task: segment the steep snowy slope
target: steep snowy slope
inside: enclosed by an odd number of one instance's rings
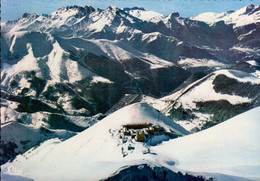
[[[209,26],[209,25],[203,22],[186,18],[180,17],[179,13],[173,13],[166,17],[163,21],[166,26],[167,27],[172,30],[175,37],[185,42],[189,42],[191,45],[196,44],[197,46],[212,49],[223,49],[221,48],[232,46],[232,44],[236,44],[237,42],[236,36],[234,32],[232,27],[229,26],[224,23],[217,23],[213,26]],[[224,39],[229,40],[229,42],[225,42]],[[192,35],[187,36],[187,33],[189,33]],[[207,32],[211,32],[208,35]],[[214,38],[214,40],[212,36],[216,37]],[[223,33],[225,32],[226,34]]]
[[[170,62],[164,60],[148,53],[143,53],[120,41],[98,40],[88,40],[80,38],[66,38],[43,33],[33,33],[27,32],[17,37],[12,39],[10,47],[6,47],[15,58],[14,60],[7,57],[3,56],[3,69],[1,72],[3,90],[18,96],[30,96],[45,102],[51,103],[55,109],[63,108],[57,112],[65,111],[70,114],[74,112],[81,114],[92,115],[97,113],[106,111],[110,107],[119,99],[124,92],[132,92],[137,91],[154,95],[160,95],[172,90],[184,81],[189,75],[189,73]],[[102,94],[97,95],[97,88],[99,92],[105,92],[110,97],[106,101]],[[35,39],[42,38],[41,46]],[[79,98],[82,105],[76,105]],[[120,91],[115,94],[114,89]],[[106,92],[108,87],[111,92]],[[42,52],[38,48],[42,46]],[[82,91],[87,88],[90,91]],[[167,81],[164,77],[168,77]],[[77,95],[77,100],[74,99]]]
[[[242,112],[259,105],[259,97],[256,93],[259,84],[254,84],[234,81],[237,89],[233,92],[222,88],[234,82],[229,76],[218,76],[216,82],[216,90],[212,90],[212,80],[203,86],[211,86],[208,90],[212,96],[220,95],[224,100],[212,100],[205,96],[200,102],[199,93],[200,89],[196,89],[196,94],[190,94],[188,90],[179,98],[179,94],[173,98],[155,100],[149,96],[156,98],[167,95],[181,85],[190,90],[183,82],[194,72],[210,73],[217,69],[233,65],[238,62],[256,64],[260,56],[259,50],[258,23],[242,26],[235,28],[222,22],[217,23],[211,26],[203,22],[180,17],[178,13],[173,13],[166,17],[139,8],[125,9],[110,6],[103,10],[89,6],[70,6],[61,8],[49,15],[25,14],[17,20],[1,23],[1,124],[10,122],[14,125],[24,126],[30,130],[47,129],[51,131],[68,131],[79,132],[94,124],[103,117],[102,113],[106,112],[126,94],[143,94],[148,96],[147,102],[152,105],[162,105],[160,109],[176,120],[185,120],[180,123],[190,129],[195,127],[204,128],[212,125],[203,125],[213,119],[215,124]],[[189,101],[185,94],[195,96],[194,101]],[[248,12],[259,16],[253,6]],[[257,76],[260,72],[245,71]],[[245,67],[241,66],[236,68],[243,71]],[[236,111],[227,112],[228,108]],[[248,67],[257,69],[256,65]],[[12,150],[9,155],[15,155]],[[255,28],[252,34],[248,33]],[[244,89],[247,85],[250,89]],[[15,143],[16,139],[10,142]]]
[[[239,115],[218,125],[198,133],[173,140],[171,140],[153,148],[151,150],[161,155],[165,155],[168,161],[175,161],[177,169],[187,170],[195,172],[223,173],[225,174],[250,178],[258,180],[260,179],[260,157],[259,159],[260,144],[259,140],[260,136],[260,106],[249,111]]]
[[[241,62],[237,64],[230,68],[237,70],[240,70],[246,72],[247,72],[255,76],[256,77],[260,78],[260,61],[253,60],[249,60],[247,61]]]
[[[120,87],[114,83],[95,73],[87,67],[72,59],[69,53],[62,48],[58,42],[54,40],[50,42],[45,39],[40,42],[44,45],[40,46],[38,42],[33,41],[43,34],[37,33],[25,33],[25,35],[17,38],[14,43],[14,48],[10,47],[12,52],[17,55],[17,59],[13,61],[3,57],[3,65],[1,73],[1,85],[5,95],[3,98],[10,100],[12,96],[16,96],[16,98],[12,98],[12,101],[21,102],[26,108],[31,107],[24,101],[19,101],[18,98],[32,98],[37,100],[35,100],[52,108],[52,111],[44,109],[44,111],[60,113],[66,112],[69,114],[81,114],[88,115],[97,113],[89,105],[91,101],[84,97],[80,92],[88,87],[90,91],[88,92],[84,92],[84,94],[91,94],[98,87]],[[44,51],[44,46],[45,42],[49,42],[51,49],[47,52]],[[37,55],[35,48],[38,49],[42,47],[42,55]],[[75,103],[78,101],[82,102],[83,106]],[[95,99],[96,103],[99,98],[98,95]],[[106,108],[107,102],[103,102],[103,103]],[[108,102],[113,100],[113,95]],[[75,86],[81,82],[82,82],[80,86]],[[23,44],[19,44],[19,42],[23,42]],[[37,110],[31,112],[37,112]],[[38,108],[30,106],[33,108]]]
[[[158,22],[164,19],[165,18],[164,15],[161,14],[153,11],[146,11],[146,10],[142,8],[135,7],[133,8],[124,8],[123,10],[127,12],[131,15],[135,17],[145,21]]]
[[[107,110],[120,99],[124,93],[140,92],[153,95],[164,95],[179,85],[188,77],[189,73],[172,63],[147,52],[141,52],[125,42],[118,40],[108,40],[105,34],[95,40],[83,38],[91,36],[102,31],[109,25],[117,35],[124,31],[117,21],[127,22],[131,28],[131,18],[137,22],[142,21],[115,7],[110,7],[105,10],[96,10],[91,7],[83,7],[74,6],[61,8],[50,15],[24,14],[19,20],[8,22],[2,24],[1,51],[1,124],[9,122],[19,127],[24,125],[31,128],[26,130],[32,133],[36,132],[39,136],[35,141],[30,138],[30,133],[26,141],[32,141],[23,149],[19,139],[13,138],[5,141],[3,145],[13,144],[18,149],[6,149],[3,157],[5,161],[29,149],[38,143],[53,137],[63,137],[51,132],[58,131],[67,131],[80,132],[98,121]],[[40,129],[47,129],[50,133],[42,139]],[[16,136],[21,129],[11,129]],[[4,131],[1,136],[8,137],[9,132]],[[98,24],[104,26],[99,28]],[[126,27],[123,23],[122,27]]]
[[[216,13],[203,13],[197,16],[192,18],[192,19],[206,22],[206,23],[213,24],[219,21],[225,21],[226,24],[234,24],[235,29],[237,27],[244,26],[249,24],[258,23],[260,22],[260,16],[259,18],[260,12],[260,6],[255,6],[251,4],[251,5],[244,7],[236,11],[230,11],[218,14]]]
[[[15,160],[2,166],[2,174],[18,175],[39,180],[53,179],[62,180],[81,179],[95,180],[107,178],[112,174],[117,172],[132,165],[149,164],[151,167],[162,166],[174,171],[178,170],[182,170],[213,177],[219,180],[247,180],[243,177],[259,179],[260,160],[257,156],[260,150],[259,139],[259,116],[260,107],[254,109],[242,114],[214,127],[198,133],[175,139],[171,139],[156,146],[150,146],[149,141],[146,143],[131,141],[121,142],[117,131],[121,129],[123,124],[139,123],[148,122],[154,124],[158,124],[166,130],[170,130],[181,133],[187,133],[184,129],[174,123],[150,107],[146,104],[134,104],[118,111],[112,114],[87,130],[76,136],[66,141],[62,142],[58,140],[50,140],[41,145],[39,148],[33,149],[23,155],[18,156]],[[233,176],[239,176],[242,178],[229,177],[222,174],[227,174]]]
[[[118,61],[122,63],[126,62],[132,59],[139,59],[140,63],[138,64],[144,64],[144,63],[148,64],[147,67],[156,68],[161,68],[165,67],[174,66],[174,64],[168,61],[166,61],[152,54],[148,53],[144,53],[137,50],[127,44],[124,43],[118,40],[116,40],[112,41],[103,39],[101,40],[91,40],[79,38],[65,38],[57,37],[57,40],[61,45],[64,49],[74,53],[74,54],[81,53],[84,51],[86,53],[92,53],[98,56],[105,56],[110,59]]]
[[[70,131],[64,130],[51,130],[47,128],[42,127],[36,128],[32,126],[17,122],[8,122],[10,123],[2,124],[1,127],[1,163],[3,164],[17,155],[25,152],[35,146],[49,139],[54,138],[67,139],[75,135],[75,133]]]
[[[166,18],[154,12],[150,12],[139,8],[130,8],[122,9],[115,7],[109,7],[103,10],[90,7],[69,6],[61,8],[50,15],[44,15],[26,14],[16,21],[6,22],[2,24],[3,33],[7,32],[10,39],[14,36],[19,36],[19,34],[25,31],[41,32],[64,37],[78,37],[86,39],[98,39],[119,40],[129,44],[133,47],[143,52],[153,54],[160,58],[176,63],[180,57],[187,58],[202,59],[220,62],[234,61],[230,57],[231,50],[225,50],[231,47],[237,43],[237,38],[232,28],[223,23],[218,23],[214,26],[210,26],[203,22],[196,21],[186,18],[180,17],[178,13],[173,13]]]
[[[161,111],[172,118],[188,130],[198,131],[198,129],[204,129],[228,119],[240,113],[248,110],[259,105],[259,99],[260,79],[248,73],[236,70],[220,70],[210,74],[178,91],[168,96],[158,99],[145,96],[142,100],[142,102],[146,102],[150,105]]]
[[[16,155],[21,154],[35,146],[49,139],[54,138],[67,139],[73,136],[94,124],[99,120],[103,118],[101,114],[91,117],[82,116],[78,115],[70,115],[66,114],[58,113],[47,112],[47,110],[40,110],[44,106],[40,104],[33,106],[39,108],[32,108],[24,106],[26,99],[21,99],[21,105],[19,102],[6,100],[3,96],[1,99],[1,164],[3,164],[9,160],[14,158]],[[33,110],[40,109],[36,112],[31,114],[31,111]]]
[[[38,31],[47,33],[58,34],[61,36],[69,37],[73,36],[97,38],[98,39],[103,38],[114,39],[113,32],[117,30],[118,27],[126,27],[133,28],[133,26],[142,23],[142,20],[132,16],[126,12],[114,6],[110,6],[104,10],[98,9],[100,8],[94,9],[93,7],[89,6],[82,7],[78,6],[66,6],[68,7],[63,7],[54,12],[50,15],[43,15],[29,14],[25,13],[17,22],[9,21],[2,24],[4,32],[10,32],[8,33],[11,37],[16,31]],[[106,36],[108,35],[112,37]],[[104,36],[106,37],[99,37]]]
[[[258,51],[258,54],[259,54],[260,42],[259,44],[260,22],[260,5],[256,6],[251,4],[243,8],[236,11],[230,11],[218,14],[214,13],[205,13],[201,14],[196,17],[190,19],[196,20],[203,21],[209,24],[213,25],[217,23],[218,22],[223,21],[227,24],[233,25],[233,27],[238,38],[239,42],[234,48],[243,50],[247,53],[251,51],[256,52]],[[258,58],[260,56],[259,55],[257,55]]]
[[[121,142],[119,131],[123,125],[130,124],[150,123],[155,125],[159,125],[169,132],[176,133],[181,135],[189,133],[186,130],[146,104],[133,104],[118,111],[112,114],[80,134],[66,141],[62,142],[56,139],[48,141],[35,150],[33,149],[22,156],[18,156],[14,162],[8,163],[2,167],[3,173],[21,175],[38,180],[55,179],[60,180],[83,179],[96,180],[108,177],[111,174],[121,167],[128,165],[133,165],[147,162],[147,160],[153,159],[154,155],[149,153],[149,142],[145,144],[141,142],[136,142],[134,139]],[[159,135],[152,138],[165,140]]]
[[[2,32],[8,36],[1,46],[9,45],[22,35],[27,31],[38,32],[54,35],[71,38],[96,39],[119,40],[144,53],[150,53],[162,59],[175,63],[181,62],[179,65],[189,70],[189,65],[188,59],[198,63],[195,69],[191,66],[193,71],[214,71],[218,67],[222,67],[226,64],[230,64],[246,59],[250,56],[251,60],[260,56],[252,51],[247,54],[231,49],[236,45],[235,47],[240,47],[239,41],[243,41],[243,45],[250,45],[250,49],[258,48],[258,43],[256,35],[259,30],[257,22],[251,27],[236,28],[235,33],[232,27],[220,22],[212,26],[200,21],[180,17],[178,13],[172,13],[167,17],[163,17],[153,12],[146,11],[141,8],[128,8],[122,9],[115,7],[109,7],[103,10],[89,6],[82,7],[76,6],[70,6],[61,8],[49,15],[24,14],[19,20],[2,23]],[[17,59],[17,53],[11,54],[9,53],[9,59]],[[49,51],[49,46],[46,42],[44,50]],[[4,50],[4,54],[8,56],[8,51]],[[255,14],[256,19],[259,18],[259,14]],[[248,33],[253,30],[252,34]]]
[[[110,114],[115,111],[127,105],[138,102],[144,102],[159,110],[190,131],[195,132],[210,127],[228,119],[236,115],[260,105],[259,104],[259,91],[260,87],[259,70],[258,62],[252,60],[238,64],[230,69],[216,71],[208,75],[199,73],[194,74],[170,94],[159,99],[150,96],[139,94],[127,94],[123,96],[119,102],[112,107],[106,114]]]

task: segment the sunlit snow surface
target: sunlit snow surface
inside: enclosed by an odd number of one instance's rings
[[[260,84],[260,80],[257,75],[251,74],[237,70],[223,69],[214,72],[203,78],[198,80],[184,88],[179,91],[161,98],[160,99],[156,99],[152,97],[147,96],[143,96],[142,102],[145,102],[167,115],[169,115],[169,112],[172,108],[174,102],[177,109],[180,105],[185,109],[189,110],[193,110],[194,115],[198,117],[191,120],[174,120],[186,129],[190,131],[194,128],[198,128],[202,126],[206,122],[211,119],[212,115],[198,112],[196,112],[197,109],[196,102],[203,102],[212,101],[227,100],[230,104],[234,105],[244,103],[248,103],[252,101],[251,98],[234,95],[224,94],[216,92],[213,87],[214,87],[213,80],[219,75],[224,75],[230,78],[237,80],[238,82],[245,83],[247,82],[255,85]],[[248,63],[257,63],[252,61]]]
[[[93,180],[97,180],[108,177],[119,169],[126,166],[141,164],[145,163],[158,166],[164,166],[174,171],[179,170],[189,171],[205,175],[213,175],[221,180],[227,180],[227,177],[218,174],[226,174],[236,176],[256,178],[260,179],[260,159],[258,156],[260,149],[260,144],[258,140],[260,136],[260,107],[254,109],[231,119],[214,127],[198,133],[167,141],[157,146],[151,146],[138,141],[131,144],[136,148],[126,156],[122,157],[122,145],[120,144],[116,130],[120,128],[123,124],[143,122],[158,123],[166,129],[172,129],[181,133],[187,133],[181,127],[175,124],[146,104],[140,104],[138,103],[125,107],[110,115],[80,134],[66,141],[62,142],[57,139],[47,141],[39,147],[19,156],[13,161],[2,166],[2,174],[18,175],[39,180],[48,180],[52,179],[61,180],[80,180],[84,179]],[[144,154],[149,149],[150,153]]]
[[[259,158],[260,144],[259,140],[260,136],[260,106],[254,109],[230,119],[218,125],[203,131],[177,139],[171,140],[153,148],[154,151],[162,155],[167,155],[168,157],[176,159],[176,167],[180,169],[193,171],[196,172],[213,172],[245,177],[252,177],[260,178],[260,156]]]
[[[129,14],[138,18],[145,21],[159,22],[159,21],[164,19],[165,18],[164,15],[161,14],[156,12],[151,11],[139,10],[131,10],[130,9]]]
[[[189,123],[182,121],[180,126],[146,104],[142,103],[128,106],[112,114],[80,134],[64,142],[58,139],[50,139],[37,148],[33,148],[24,154],[19,156],[14,160],[2,166],[3,178],[20,180],[30,178],[37,180],[97,180],[108,177],[113,173],[124,167],[140,164],[147,164],[166,167],[174,171],[180,170],[208,176],[212,175],[219,180],[230,180],[221,174],[251,178],[260,180],[260,145],[259,140],[260,136],[259,107],[231,119],[223,123],[204,131],[177,139],[172,139],[156,146],[149,144],[134,141],[123,145],[119,139],[118,131],[123,124],[148,122],[158,124],[168,131],[173,131],[183,135],[189,134],[182,126],[189,130],[199,125],[199,120]],[[85,17],[74,18],[78,12],[77,8],[66,11],[62,8],[52,14],[50,19],[43,16],[35,18],[20,18],[19,26],[9,27],[3,22],[6,37],[10,42],[9,52],[23,53],[19,45],[15,46],[18,40],[30,33],[34,26],[37,31],[43,28],[52,47],[50,51],[43,56],[37,56],[33,48],[42,46],[39,41],[36,45],[27,42],[25,53],[20,61],[4,70],[8,77],[12,77],[16,72],[37,70],[43,74],[49,68],[49,74],[47,85],[51,85],[57,82],[68,82],[72,83],[91,76],[91,83],[107,83],[112,84],[113,82],[86,69],[80,64],[70,58],[66,46],[70,46],[77,51],[86,50],[100,56],[104,56],[114,61],[125,61],[136,58],[148,64],[151,69],[173,66],[175,65],[152,54],[139,51],[118,40],[112,41],[102,39],[98,40],[87,40],[80,36],[76,38],[54,38],[49,33],[49,27],[63,30],[62,24],[73,26],[82,23],[80,27],[83,31],[86,27],[94,33],[101,31],[105,26],[110,25],[117,11],[116,7],[111,7],[111,11],[105,11],[99,16],[98,12],[91,14],[91,25],[83,21]],[[222,74],[241,82],[249,82],[253,84],[260,84],[259,73],[250,74],[233,70],[221,70],[210,74],[206,81],[199,80],[185,89],[160,99],[156,99],[147,96],[142,101],[167,114],[169,103],[176,100],[177,106],[181,104],[185,109],[196,110],[196,102],[226,100],[233,105],[251,102],[251,98],[218,93],[213,88],[213,81],[216,76]],[[19,104],[4,100],[5,107],[1,108],[1,119],[5,125],[6,130],[16,130],[14,134],[4,138],[8,141],[16,138],[16,144],[22,149],[21,141],[31,137],[35,138],[31,142],[37,142],[40,138],[37,130],[45,123],[35,119],[31,124],[38,129],[15,122],[20,114],[14,111]],[[208,13],[194,18],[212,24],[223,19],[227,24],[233,24],[237,27],[252,23],[259,22],[259,12],[251,15],[245,14],[246,9],[244,8],[233,13],[215,14]],[[184,68],[202,66],[222,68],[226,65],[213,60],[185,58],[177,62]],[[136,10],[131,10],[130,14],[144,21],[158,22],[164,19],[163,15],[153,12]],[[161,34],[157,32],[142,35],[142,40],[149,43],[155,41]],[[241,47],[233,47],[232,50],[242,52],[259,52],[258,50]],[[29,81],[22,77],[20,83],[22,87],[26,88],[30,86]],[[195,115],[206,120],[212,115],[204,114],[194,111]],[[128,27],[121,25],[116,30],[118,34],[124,32]],[[69,97],[67,95],[59,97],[58,102],[68,102]],[[131,143],[135,150],[128,151],[126,156],[122,154]],[[130,31],[131,37],[141,32],[137,29]],[[31,117],[39,118],[47,115],[35,113]],[[163,136],[155,138],[149,142],[164,140]],[[65,103],[64,108],[72,109],[71,103]],[[2,85],[8,85],[10,79],[4,79]],[[132,24],[134,17],[125,17]],[[177,18],[178,23],[184,25],[184,20]],[[250,60],[249,64],[256,66],[257,62]],[[32,90],[28,96],[35,96],[36,92]],[[84,121],[77,119],[77,124],[82,125]],[[5,122],[5,117],[9,117],[10,123]],[[61,131],[56,131],[58,135],[66,134]],[[189,89],[189,88],[199,83],[199,86]],[[37,25],[37,21],[45,23]],[[206,19],[213,17],[213,21]],[[178,42],[179,46],[184,42]],[[245,36],[253,32],[248,32]],[[12,92],[18,94],[21,92]]]
[[[224,67],[228,66],[223,63],[213,60],[209,59],[210,60],[206,59],[202,59],[188,58],[183,58],[185,59],[180,59],[178,62],[178,63],[182,68],[186,69],[192,67],[214,67],[215,69],[226,68]]]
[[[244,26],[249,24],[256,23],[260,22],[259,14],[260,12],[258,11],[253,11],[260,7],[258,6],[252,7],[250,6],[246,6],[248,7],[241,8],[241,9],[234,12],[226,12],[218,14],[219,13],[203,13],[191,19],[196,20],[207,22],[205,23],[213,24],[219,21],[223,21],[228,24],[234,24],[234,28]],[[251,11],[253,13],[248,13],[249,9],[247,8],[252,8]]]

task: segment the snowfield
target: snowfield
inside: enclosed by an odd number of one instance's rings
[[[133,9],[129,11],[129,14],[140,19],[145,21],[158,22],[164,19],[165,18],[164,15],[161,14],[156,12],[151,11],[147,11],[138,9],[134,9],[133,11]]]
[[[208,12],[209,13],[203,13],[197,16],[192,18],[194,20],[203,21],[207,23],[212,25],[217,22],[219,21],[223,21],[227,24],[234,24],[234,28],[235,28],[247,25],[254,23],[259,23],[260,21],[259,15],[259,11],[257,11],[259,8],[259,6],[250,5],[246,7],[244,7],[236,11],[233,11],[221,13],[220,14],[216,13],[212,13]]]
[[[217,75],[221,75],[222,74],[227,75],[230,77],[237,79],[242,82],[243,81],[248,81],[247,77],[237,77],[243,74],[243,72],[235,71],[233,72],[237,72],[237,76],[233,76],[232,71],[224,70],[219,70],[221,71],[217,71],[205,81],[200,84],[200,85],[195,87],[190,91],[189,91],[179,98],[178,102],[182,105],[184,109],[196,109],[196,102],[210,101],[213,100],[227,100],[233,105],[245,102],[249,102],[252,101],[248,98],[235,95],[231,95],[218,93],[213,89],[214,83],[213,85],[213,81]],[[254,81],[258,81],[260,80],[252,76],[252,80]]]
[[[161,125],[163,127],[167,130],[173,130],[178,133],[183,134],[189,134],[186,130],[169,119],[146,104],[133,104],[114,113],[75,137],[64,142],[61,142],[57,139],[53,139],[46,142],[36,149],[32,149],[23,155],[18,156],[14,162],[8,163],[2,167],[3,172],[8,174],[21,175],[38,180],[71,180],[75,179],[80,180],[88,178],[88,180],[98,180],[107,177],[121,167],[127,165],[132,165],[137,164],[146,163],[148,162],[143,160],[153,160],[153,155],[148,154],[144,155],[143,152],[146,152],[148,149],[145,144],[138,142],[134,143],[135,150],[132,153],[125,157],[122,156],[122,146],[119,140],[116,130],[121,128],[122,124],[137,123],[147,122]]]
[[[260,107],[254,109],[233,118],[223,123],[204,131],[194,134],[175,139],[171,139],[155,146],[140,142],[132,141],[134,142],[120,143],[117,130],[124,124],[147,122],[160,125],[167,130],[171,130],[183,134],[187,134],[188,132],[146,104],[142,103],[137,103],[121,109],[105,118],[90,128],[66,141],[62,142],[57,139],[48,140],[36,149],[32,149],[22,155],[17,156],[15,160],[2,166],[2,174],[9,175],[16,175],[37,180],[80,180],[84,179],[93,180],[97,180],[108,177],[113,173],[122,168],[133,165],[146,164],[158,166],[164,166],[174,171],[181,170],[207,176],[209,175],[222,180],[226,180],[234,177],[223,176],[223,174],[234,176],[260,179],[260,160],[258,156],[260,149],[260,145],[258,141],[260,134]],[[125,149],[126,144],[130,145],[135,148],[131,150]],[[126,156],[122,156],[122,152],[127,152]]]
[[[216,69],[224,68],[228,66],[220,62],[214,60],[202,59],[186,58],[183,59],[180,59],[178,62],[178,63],[182,68],[186,69],[192,67],[214,67]]]
[[[166,155],[177,163],[175,166],[179,169],[192,171],[195,172],[200,172],[219,173],[237,176],[260,179],[260,157],[259,159],[260,144],[259,140],[260,136],[260,106],[254,109],[239,115],[209,129],[197,133],[173,140],[171,140],[153,148],[152,151],[154,151],[160,155]]]

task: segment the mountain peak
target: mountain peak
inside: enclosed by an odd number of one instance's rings
[[[131,8],[123,8],[124,12],[125,11],[137,10],[146,11],[143,7],[133,7]]]
[[[118,15],[118,12],[120,15],[120,12],[125,12],[123,10],[115,6],[109,6],[104,10],[110,14],[112,14],[112,16],[114,16]]]
[[[67,6],[59,8],[57,12],[66,12],[70,10],[75,10],[81,13],[81,14],[83,13],[84,15],[89,14],[95,11],[95,10],[96,9],[91,6],[83,6],[85,7],[75,5],[73,6]]]
[[[108,6],[108,8],[106,9],[111,10],[115,10],[115,11],[119,10],[119,8],[115,6]]]
[[[22,16],[22,18],[26,18],[30,16],[30,14],[28,13],[24,13]]]
[[[84,7],[85,11],[91,12],[89,13],[96,11],[94,10],[96,9],[91,6],[86,6]]]
[[[256,6],[252,4],[251,4],[247,6],[244,14],[246,15],[246,14],[250,15],[258,11],[260,11],[260,6]]]
[[[71,9],[76,9],[80,8],[80,6],[75,5],[73,6],[64,6],[58,9],[58,11],[67,11]],[[83,7],[81,7],[81,8],[82,8]]]
[[[38,18],[36,17],[40,16],[34,13],[32,14],[28,13],[24,13],[22,16],[22,18],[31,18],[29,17],[34,18]]]
[[[247,10],[251,10],[255,8],[255,5],[251,4],[246,7]]]
[[[251,4],[249,5],[244,7],[238,10],[234,11],[229,11],[221,13],[203,13],[191,19],[196,20],[203,21],[207,23],[212,25],[218,21],[222,21],[221,20],[225,21],[226,24],[233,24],[234,26],[234,28],[240,27],[254,23],[258,23],[260,21],[259,16],[260,6],[256,6],[256,5]]]
[[[175,13],[171,13],[169,17],[171,18],[169,19],[175,19],[175,18],[180,16],[178,12],[173,12]]]
[[[244,14],[247,14],[251,12],[255,7],[255,5],[251,4],[241,9],[245,10],[244,11],[243,15]]]

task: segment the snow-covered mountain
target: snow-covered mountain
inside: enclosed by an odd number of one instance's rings
[[[202,22],[180,17],[178,13],[173,13],[166,17],[160,16],[153,12],[146,11],[139,8],[130,8],[120,9],[116,7],[109,7],[103,10],[87,6],[84,7],[73,6],[69,7],[64,7],[49,15],[24,14],[19,20],[2,23],[2,31],[5,35],[3,44],[8,47],[5,51],[9,58],[19,56],[19,54],[10,47],[15,46],[16,38],[21,36],[26,31],[40,32],[49,37],[49,34],[61,37],[68,37],[88,39],[98,39],[119,40],[144,53],[150,53],[158,57],[175,63],[186,58],[190,58],[208,61],[231,63],[243,60],[245,56],[237,56],[235,61],[231,56],[238,55],[232,49],[226,50],[238,44],[238,38],[233,29],[229,26],[223,23],[216,23],[213,27]],[[160,20],[154,21],[148,19],[158,19],[158,16]],[[259,56],[251,52],[251,56]],[[51,48],[46,47],[47,50]]]
[[[146,143],[136,141],[130,136],[125,135],[121,132],[124,125],[140,125],[143,123],[157,124],[163,128],[165,133],[177,133],[183,136],[188,132],[146,104],[140,103],[125,107],[110,115],[80,134],[71,138],[67,141],[61,142],[57,139],[53,139],[46,142],[37,148],[33,149],[2,166],[2,173],[5,175],[14,175],[21,176],[38,180],[60,179],[65,180],[80,180],[84,179],[93,180],[98,180],[110,177],[131,166],[146,164],[152,168],[163,167],[175,172],[179,170],[190,172],[197,175],[203,175],[207,177],[212,177],[218,180],[242,180],[259,179],[260,161],[258,155],[260,149],[260,145],[258,141],[260,134],[259,125],[260,107],[251,110],[214,127],[198,133],[181,137],[176,139],[162,136],[162,132],[150,137]],[[137,171],[142,170],[145,166],[141,166]],[[135,176],[136,172],[130,172]],[[155,141],[157,144],[150,144]]]
[[[132,124],[150,123],[155,125],[159,125],[170,133],[176,133],[181,135],[189,133],[185,129],[173,122],[169,119],[146,104],[142,104],[138,103],[124,108],[112,114],[90,128],[73,138],[61,143],[58,139],[50,140],[42,145],[45,150],[45,147],[48,154],[41,155],[48,164],[37,162],[39,165],[33,168],[29,168],[31,164],[23,164],[28,166],[27,171],[31,172],[34,176],[25,174],[27,175],[24,177],[30,177],[37,180],[54,179],[74,179],[87,178],[91,180],[98,180],[104,178],[115,171],[122,166],[124,166],[125,161],[131,165],[135,163],[142,162],[140,158],[147,152],[147,157],[150,157],[149,151],[149,142],[146,146],[141,142],[137,142],[130,138],[125,137],[122,132],[123,125]],[[170,137],[165,135],[153,135],[150,142],[161,142],[170,139]],[[45,164],[46,168],[42,168],[43,175],[38,175],[36,170]],[[59,141],[59,148],[52,151],[48,149],[55,146]],[[68,170],[65,171],[63,167],[58,166],[59,164],[63,165],[67,165]],[[64,154],[69,155],[64,157],[65,156],[59,153],[62,148]],[[84,170],[82,173],[81,165],[86,165]],[[47,168],[53,171],[50,172],[45,172]],[[64,175],[64,171],[68,173],[71,176]],[[4,167],[2,169],[7,168],[6,172],[10,166]],[[39,157],[35,155],[34,159],[38,159]],[[72,163],[71,156],[79,159],[74,158]],[[54,158],[58,161],[57,162],[53,160]],[[53,177],[55,172],[55,178]],[[98,173],[93,175],[92,173]]]
[[[255,60],[250,60],[242,62],[241,62],[237,64],[230,68],[237,70],[240,70],[251,74],[255,76],[256,77],[260,78],[260,62]]]
[[[210,24],[190,18],[183,18],[176,12],[166,16],[139,8],[126,8],[122,9],[112,6],[105,9],[94,8],[90,6],[70,6],[61,8],[49,15],[25,14],[18,20],[1,23],[1,136],[5,138],[1,142],[2,163],[14,158],[17,154],[21,154],[51,138],[58,138],[65,140],[94,125],[106,116],[124,106],[137,102],[147,103],[169,117],[171,121],[167,118],[167,125],[177,127],[174,120],[190,131],[197,131],[214,125],[259,105],[259,60],[260,56],[259,45],[259,6],[248,6],[238,12],[245,11],[246,14],[237,17],[234,21],[238,23],[240,19],[251,23],[233,27],[229,22],[220,21]],[[166,131],[167,135],[161,135],[160,139],[171,139],[178,134],[184,134],[183,128],[173,134],[166,125],[161,125]],[[16,133],[8,135],[11,130]],[[224,68],[231,68],[227,70],[218,70]]]
[[[203,21],[212,25],[219,21],[223,21],[227,24],[233,24],[235,28],[251,24],[260,23],[260,16],[259,18],[260,10],[260,6],[256,6],[252,4],[251,5],[244,7],[236,11],[231,11],[220,13],[203,13],[197,16],[192,18],[192,19],[200,21]]]
[[[211,25],[213,25],[222,21],[223,21],[227,24],[233,25],[233,27],[240,43],[236,46],[234,47],[244,47],[252,49],[253,47],[254,51],[258,51],[258,55],[259,53],[259,39],[260,27],[259,29],[260,21],[260,5],[256,6],[252,4],[247,6],[236,11],[232,11],[224,12],[219,14],[215,13],[203,13],[195,17],[191,18],[191,19],[205,22]]]
[[[159,13],[152,11],[147,11],[143,8],[134,7],[132,8],[124,8],[123,10],[127,12],[131,15],[140,19],[146,21],[158,22],[164,19],[165,17],[165,16]]]
[[[51,130],[47,128],[42,127],[38,127],[38,128],[31,125],[27,125],[22,123],[16,122],[10,122],[5,124],[1,124],[1,136],[2,134],[1,143],[1,162],[2,164],[15,157],[16,155],[21,154],[25,152],[35,146],[37,146],[41,143],[49,139],[54,138],[67,139],[75,135],[76,133],[71,131],[63,130]]]
[[[256,76],[259,72],[258,71],[249,73],[239,70],[241,66],[237,66],[237,70],[229,69],[216,71],[205,76],[204,75],[194,74],[170,94],[161,98],[155,98],[145,95],[126,95],[106,113],[109,114],[114,111],[129,104],[136,102],[144,102],[157,109],[174,120],[185,128],[190,131],[196,132],[202,129],[205,129],[224,121],[238,114],[251,109],[260,105],[259,99],[260,79]],[[253,69],[253,67],[248,67]]]
[[[236,115],[259,105],[259,96],[260,82],[258,78],[242,71],[228,70],[220,70],[208,75],[173,94],[162,98],[163,102],[168,102],[162,111],[175,119],[180,124],[190,130],[193,128],[202,128],[204,129],[228,119]]]
[[[219,173],[241,177],[245,177],[254,180],[259,180],[260,160],[258,156],[257,157],[260,148],[259,139],[260,136],[259,127],[260,108],[258,107],[228,120],[218,125],[195,134],[189,135],[184,137],[169,141],[157,146],[151,150],[163,155],[166,155],[177,160],[176,165],[177,169],[188,170],[194,172],[215,173]],[[223,177],[216,180],[225,180]]]

